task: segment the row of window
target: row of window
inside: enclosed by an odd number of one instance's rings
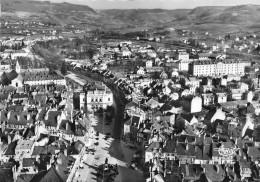
[[[94,98],[96,99],[92,98],[91,101],[92,102],[102,102],[102,98]],[[109,101],[111,101],[109,97],[108,100]]]

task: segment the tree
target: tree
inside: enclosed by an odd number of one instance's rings
[[[65,61],[62,63],[61,69],[61,73],[64,75],[68,74],[67,73],[67,67]]]

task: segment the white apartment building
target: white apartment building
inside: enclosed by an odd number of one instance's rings
[[[195,76],[205,76],[220,75],[237,74],[244,75],[245,69],[246,66],[250,66],[251,64],[250,62],[239,60],[229,59],[227,60],[200,60],[189,64],[189,73]]]
[[[177,55],[177,59],[180,60],[189,60],[189,54],[185,52],[179,52]]]

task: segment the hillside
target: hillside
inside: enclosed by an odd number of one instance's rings
[[[172,10],[154,9],[129,9],[125,10],[115,9],[112,9],[108,10],[104,10],[100,11],[101,14],[110,18],[114,19],[120,23],[124,23],[130,26],[141,27],[153,27],[160,24],[173,21],[176,20],[180,20],[191,10],[183,9]]]
[[[42,1],[20,0],[2,0],[2,15],[1,19],[21,19],[40,20],[53,22],[61,25],[74,24],[82,25],[86,24],[96,26],[106,26],[106,22],[107,22],[107,26],[116,24],[113,22],[106,21],[106,18],[102,16],[94,10],[88,6],[84,5],[78,5],[66,3],[51,3],[48,1]]]
[[[212,6],[198,7],[190,10],[188,9],[166,10],[160,9],[138,9],[120,10],[116,9],[110,10],[102,10],[100,13],[105,16],[112,18],[118,22],[126,24],[130,27],[138,27],[142,29],[147,28],[153,28],[158,26],[167,28],[171,27],[192,29],[201,32],[209,31],[213,34],[221,34],[229,32],[256,32],[260,31],[260,17],[258,16],[260,12],[260,5],[242,5],[240,6],[235,6],[231,7],[223,6]]]
[[[186,26],[193,29],[201,31],[211,31],[216,34],[220,34],[230,32],[230,33],[235,32],[256,32],[260,31],[260,17],[258,16],[260,12],[260,6],[256,5],[240,5],[242,6],[224,7],[200,7],[193,9],[180,21],[173,20],[173,21],[163,25],[168,26]]]
[[[260,5],[245,5],[229,7],[213,6],[198,7],[193,9],[179,9],[175,10],[153,9],[120,9],[102,10],[94,11],[91,7],[84,5],[78,5],[66,3],[51,3],[47,1],[19,0],[2,0],[2,15],[1,19],[23,19],[52,21],[58,24],[63,25],[72,24],[82,26],[91,26],[100,27],[103,29],[108,29],[119,30],[124,32],[129,31],[135,31],[159,27],[168,28],[179,28],[192,29],[199,32],[209,31],[213,34],[219,34],[237,32],[256,32],[260,31]]]

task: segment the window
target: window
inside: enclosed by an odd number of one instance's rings
[[[101,97],[99,101],[102,102],[102,101]]]
[[[94,99],[92,97],[91,102],[94,102]]]
[[[108,101],[110,101],[110,98],[108,98]]]

